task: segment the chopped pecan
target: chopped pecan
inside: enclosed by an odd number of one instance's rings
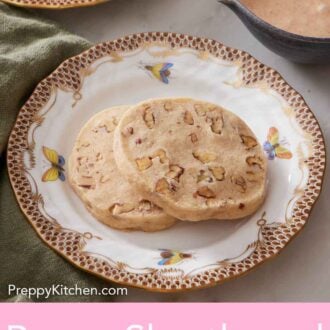
[[[216,134],[221,134],[223,126],[223,118],[219,116],[212,118],[211,119],[211,130]]]
[[[95,189],[95,182],[93,178],[91,177],[86,176],[82,176],[77,183],[78,183],[78,186],[85,189]]]
[[[242,135],[240,135],[242,143],[245,145],[247,150],[249,150],[255,147],[256,145],[257,147],[257,143],[256,139],[250,136]]]
[[[149,129],[153,128],[155,124],[155,119],[153,114],[149,106],[144,109],[143,117],[143,121],[144,120],[146,124]]]
[[[158,180],[155,188],[156,192],[163,194],[166,194],[171,193],[172,189],[173,190],[170,185],[165,178],[161,178],[163,179]]]
[[[253,183],[253,182],[257,182],[257,180],[256,173],[255,173],[252,171],[246,171],[246,177],[247,181]]]
[[[103,155],[99,152],[96,154],[96,161],[99,161],[103,159]]]
[[[195,104],[194,107],[195,111],[197,114],[197,115],[201,116],[205,116],[206,114],[209,110],[207,107],[201,104]]]
[[[170,165],[169,167],[170,171],[166,174],[166,176],[179,182],[180,178],[184,171],[185,170],[181,167],[177,165]]]
[[[207,198],[215,198],[216,196],[214,192],[215,191],[213,191],[209,188],[206,186],[204,186],[202,187],[197,190],[197,194],[202,197]]]
[[[212,173],[214,177],[215,177],[217,181],[223,181],[225,178],[225,171],[224,167],[220,166],[217,166],[213,167],[209,167],[209,169]]]
[[[200,170],[200,171],[197,177],[197,183],[202,182],[200,181],[205,181],[210,183],[213,182],[213,178],[210,175],[206,174],[205,170]]]
[[[231,182],[236,185],[240,192],[245,192],[247,188],[247,185],[245,180],[242,176],[238,175],[234,175],[232,176],[231,177]]]
[[[173,106],[171,102],[169,101],[168,101],[164,103],[164,110],[169,112],[170,111],[174,110],[173,109]]]
[[[194,120],[192,115],[190,111],[185,111],[184,116],[184,122],[189,125],[193,125],[194,124]]]
[[[192,133],[188,136],[190,136],[191,140],[192,143],[196,143],[198,140],[197,135],[194,133]]]
[[[123,213],[127,213],[135,209],[133,204],[126,203],[122,204],[115,203],[117,204],[112,205],[109,209],[109,210],[114,216],[119,215]]]
[[[151,158],[147,157],[141,157],[143,158],[138,158],[135,160],[137,165],[138,169],[141,171],[145,170],[152,166],[152,162]]]
[[[166,154],[165,150],[161,149],[159,149],[152,155],[152,159],[153,158],[159,157],[159,159],[161,163],[165,163],[168,159],[166,155]]]
[[[152,207],[152,205],[150,201],[146,200],[141,200],[139,203],[139,210],[142,211],[150,211]]]
[[[246,161],[249,166],[258,166],[261,170],[263,167],[263,160],[258,156],[250,156],[246,158]]]
[[[193,157],[197,159],[203,163],[208,163],[216,160],[217,156],[216,154],[210,152],[196,151],[194,152],[193,153]]]
[[[133,135],[134,134],[134,130],[133,127],[128,127],[127,130],[128,134]]]

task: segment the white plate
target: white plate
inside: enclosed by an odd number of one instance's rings
[[[8,165],[11,181],[21,208],[40,236],[47,244],[80,268],[115,282],[161,291],[171,291],[205,287],[239,276],[278,253],[304,226],[314,203],[320,193],[325,165],[325,150],[323,138],[318,123],[301,96],[288,85],[276,71],[263,65],[246,53],[224,46],[213,40],[168,33],[142,33],[98,45],[80,55],[66,61],[53,73],[40,83],[20,112],[9,141],[8,154]],[[216,103],[225,107],[241,117],[253,130],[261,143],[265,143],[270,128],[275,127],[279,133],[279,143],[293,155],[290,159],[276,157],[269,161],[268,194],[264,204],[255,215],[238,221],[213,221],[198,223],[182,222],[168,230],[156,233],[122,232],[107,227],[96,220],[86,211],[82,203],[71,189],[67,181],[41,182],[42,175],[51,165],[42,152],[43,146],[53,149],[67,160],[77,134],[86,121],[97,112],[109,107],[124,104],[133,104],[148,98],[173,96],[193,97]],[[167,83],[156,78],[146,67],[160,63],[172,63]],[[165,266],[162,261],[165,257],[169,257]]]

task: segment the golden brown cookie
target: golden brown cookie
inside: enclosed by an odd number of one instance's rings
[[[255,135],[242,119],[219,106],[206,102],[190,99],[178,98],[176,99],[160,99],[148,100],[130,108],[123,116],[116,129],[114,141],[115,160],[123,176],[147,199],[153,202],[169,214],[183,220],[234,219],[249,215],[256,211],[265,198],[267,163],[261,147]]]
[[[172,226],[175,222],[174,218],[164,213],[161,209],[142,197],[121,175],[117,168],[114,158],[113,149],[113,139],[114,131],[119,120],[122,115],[128,108],[128,106],[121,106],[108,109],[98,113],[89,120],[81,130],[77,138],[69,159],[69,170],[68,175],[71,185],[77,194],[84,203],[89,212],[102,222],[116,229],[129,230],[158,231]]]

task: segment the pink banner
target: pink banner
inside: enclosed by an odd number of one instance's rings
[[[197,303],[189,304],[161,304],[155,303],[113,304],[95,304],[0,304],[0,330],[140,330],[330,330],[330,304],[222,304]]]

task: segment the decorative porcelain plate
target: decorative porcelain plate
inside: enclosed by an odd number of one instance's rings
[[[49,9],[61,9],[79,7],[83,7],[96,5],[104,2],[109,0],[0,0],[2,1],[9,4],[22,7],[38,8]]]
[[[276,71],[262,64],[245,52],[227,47],[213,40],[172,33],[141,33],[97,45],[87,51],[64,62],[48,77],[39,84],[20,112],[10,137],[8,149],[8,166],[11,182],[21,208],[43,241],[77,267],[111,281],[158,291],[173,291],[207,287],[240,276],[278,254],[303,228],[320,193],[325,166],[325,147],[322,133],[315,117],[302,98]],[[264,147],[269,163],[268,191],[266,201],[253,216],[237,221],[205,221],[201,223],[181,222],[167,230],[155,233],[123,232],[109,228],[92,217],[70,187],[66,177],[67,161],[77,134],[86,121],[97,112],[112,106],[135,103],[149,98],[178,96],[197,98],[219,104],[240,116],[253,130]],[[56,172],[58,180],[45,182],[43,174],[51,168]],[[48,149],[52,150],[53,157],[49,157]]]

